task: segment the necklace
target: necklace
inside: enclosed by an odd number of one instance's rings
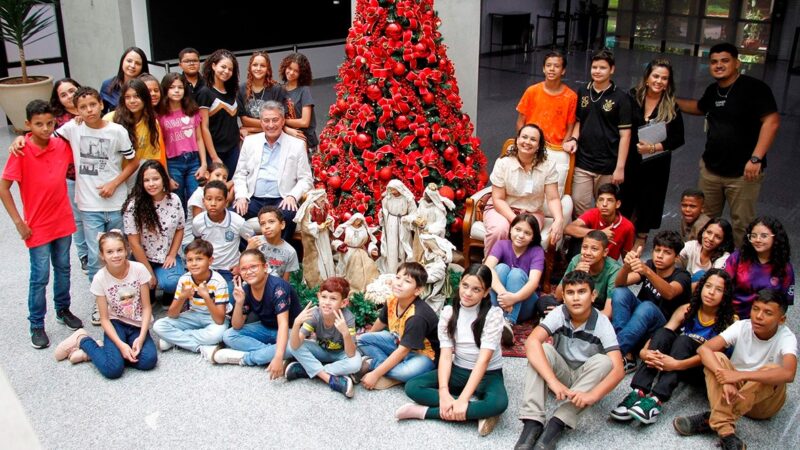
[[[611,86],[611,84],[609,84],[606,88],[601,91],[600,90],[600,94],[597,99],[594,99],[592,93],[593,95],[594,90],[594,86],[593,83],[590,87],[589,92],[589,96],[592,103],[595,103],[601,99],[604,94]]]
[[[735,84],[735,83],[738,79],[739,75],[737,73],[737,76],[731,84],[727,89],[727,91],[724,96],[720,91],[718,83],[716,87],[716,92],[719,97],[723,99],[727,99],[728,96],[732,90]]]

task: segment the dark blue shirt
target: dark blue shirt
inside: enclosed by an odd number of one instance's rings
[[[262,324],[267,328],[278,329],[277,315],[289,311],[289,325],[290,327],[301,310],[298,297],[295,291],[290,284],[281,278],[272,275],[268,275],[262,299],[257,299],[253,296],[251,288],[249,285],[244,286],[245,298],[244,313],[247,314],[251,312],[257,316]]]

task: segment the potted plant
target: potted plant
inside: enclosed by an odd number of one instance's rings
[[[49,76],[28,76],[24,46],[38,41],[55,33],[45,31],[53,23],[54,19],[49,10],[40,6],[53,3],[55,0],[0,0],[0,34],[4,40],[15,45],[18,49],[21,68],[21,77],[0,78],[0,106],[5,112],[16,129],[24,129],[25,115],[25,107],[33,99],[48,99],[52,89],[53,79]]]

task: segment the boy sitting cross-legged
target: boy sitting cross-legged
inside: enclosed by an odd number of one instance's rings
[[[781,293],[770,290],[762,290],[753,304],[750,319],[738,321],[717,336],[708,341],[697,350],[705,368],[705,377],[710,411],[693,416],[676,418],[672,424],[680,435],[690,435],[714,431],[719,435],[722,449],[745,449],[745,445],[735,433],[735,422],[743,415],[756,419],[767,419],[776,415],[786,400],[786,384],[794,381],[797,365],[797,338],[785,324],[787,300]],[[722,351],[733,346],[733,353],[729,359]]]
[[[610,320],[591,306],[596,295],[593,278],[585,271],[572,271],[563,278],[564,304],[552,310],[533,331],[526,341],[526,350],[528,361],[523,402],[519,412],[525,427],[514,449],[554,449],[565,427],[576,428],[579,413],[598,402],[613,389],[624,378],[623,361]],[[563,401],[545,427],[545,402],[548,387],[559,401]],[[553,345],[545,343],[549,337],[553,337]]]

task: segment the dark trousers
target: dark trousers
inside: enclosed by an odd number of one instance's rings
[[[254,196],[249,199],[248,209],[244,216],[245,220],[257,216],[260,209],[265,206],[271,206],[278,207],[283,200],[282,198],[276,198],[256,197]],[[292,210],[280,208],[284,218],[285,226],[281,236],[283,240],[288,241],[294,234],[296,226],[294,219],[297,210]]]
[[[682,371],[660,371],[642,364],[636,372],[631,382],[631,386],[644,392],[650,392],[664,403],[669,399],[680,381],[686,382],[699,386],[703,386],[705,380],[702,365]],[[685,360],[697,354],[697,348],[702,345],[687,335],[678,335],[675,331],[662,327],[656,331],[650,340],[649,349],[659,351],[672,357],[677,360]]]
[[[110,339],[108,335],[104,334],[104,346],[99,346],[95,340],[89,337],[82,339],[79,344],[80,348],[85,351],[100,373],[106,378],[115,379],[121,376],[126,365],[144,371],[153,369],[157,362],[157,352],[155,344],[149,334],[147,336],[138,356],[138,362],[132,363],[124,359],[116,344]],[[120,340],[131,346],[140,335],[142,329],[116,320],[110,320]]]
[[[501,369],[486,371],[474,393],[476,400],[469,402],[466,414],[466,420],[477,420],[500,415],[505,411],[508,405],[508,398]],[[418,376],[405,383],[405,390],[407,395],[415,402],[429,407],[426,414],[425,419],[440,419],[438,381],[438,370],[434,370]],[[472,371],[453,365],[448,386],[452,395],[457,398],[467,383]]]

